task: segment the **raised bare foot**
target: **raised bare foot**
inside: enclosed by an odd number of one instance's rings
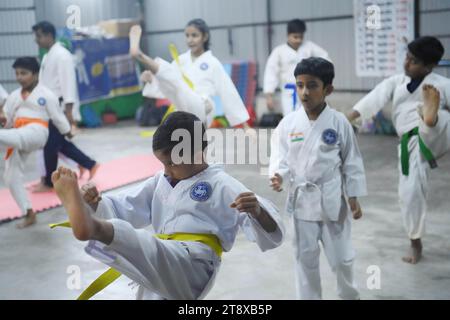
[[[36,213],[31,209],[30,208],[27,212],[27,214],[24,221],[16,225],[16,226],[18,229],[22,229],[30,226],[36,223]]]
[[[137,57],[140,53],[140,41],[142,34],[142,29],[139,25],[135,25],[131,27],[129,35],[130,47],[130,55],[133,57]]]
[[[404,262],[412,264],[416,264],[421,260],[422,256],[422,244],[420,239],[414,239],[416,240],[411,240],[411,255],[402,258],[402,259]]]
[[[33,186],[31,189],[32,193],[41,193],[52,192],[53,190],[53,188],[44,184],[42,182],[38,184]]]
[[[437,120],[437,116],[440,104],[440,93],[435,87],[431,85],[425,84],[423,87],[423,98],[424,104],[422,108],[423,119],[426,125],[430,127],[435,127]]]
[[[72,170],[66,168],[60,167],[52,175],[52,181],[54,185],[54,188],[59,198],[64,202],[68,202],[72,200],[77,193],[79,193],[78,184],[78,178],[75,172],[71,171]]]

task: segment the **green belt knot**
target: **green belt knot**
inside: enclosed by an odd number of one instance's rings
[[[401,160],[402,174],[408,177],[409,173],[409,155],[408,144],[411,137],[417,135],[419,139],[419,147],[420,151],[425,158],[428,162],[432,170],[437,167],[437,163],[435,157],[425,144],[419,134],[419,128],[415,126],[415,128],[406,133],[402,135],[401,142]]]

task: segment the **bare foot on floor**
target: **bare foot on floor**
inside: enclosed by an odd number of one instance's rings
[[[414,239],[416,240],[411,240],[411,255],[402,258],[402,259],[404,262],[412,264],[416,264],[421,260],[422,256],[422,244],[420,239]]]
[[[83,179],[82,178],[87,169],[83,167],[80,165],[78,165],[79,173],[79,179]]]
[[[36,213],[32,211],[34,210],[29,210],[27,213],[27,214],[24,221],[16,225],[16,226],[18,229],[22,229],[30,226],[36,223]]]
[[[133,57],[137,57],[140,53],[140,41],[142,33],[142,29],[139,25],[135,25],[131,27],[129,35],[130,45],[130,55]]]
[[[440,104],[440,93],[435,87],[431,85],[425,84],[423,87],[423,98],[424,104],[422,108],[423,119],[426,125],[430,127],[435,127],[437,120],[437,116]]]
[[[31,188],[32,193],[41,193],[52,192],[53,190],[53,188],[46,185],[41,182],[42,183],[40,183],[36,185]]]
[[[89,170],[89,179],[88,179],[89,181],[93,179],[97,172],[100,167],[100,165],[101,164],[97,163]]]

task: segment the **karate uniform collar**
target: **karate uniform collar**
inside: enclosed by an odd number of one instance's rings
[[[63,47],[60,42],[56,41],[52,47],[48,50],[47,54],[51,54],[50,53],[55,51],[59,49],[59,47]]]
[[[183,186],[189,186],[195,181],[200,179],[205,175],[212,173],[216,171],[223,171],[223,165],[219,164],[208,164],[208,167],[195,175],[190,177],[186,179],[179,180],[175,185],[176,186],[172,186],[171,181],[165,174],[163,174],[164,178],[172,187],[173,188],[180,186],[182,186],[179,188],[183,188]]]
[[[201,60],[201,59],[208,58],[212,56],[212,54],[211,50],[208,50],[203,53],[199,56],[195,58],[195,60],[192,59],[191,50],[187,50],[189,51],[187,52],[190,60],[191,61],[194,63]]]
[[[322,118],[322,116],[332,110],[330,105],[327,102],[326,105],[322,111],[319,115],[315,121],[314,119],[314,124]],[[309,117],[308,116],[304,107],[303,107],[298,110],[294,111],[295,112],[299,112],[304,114],[304,117],[309,120]],[[310,122],[308,120],[308,122],[309,124]]]

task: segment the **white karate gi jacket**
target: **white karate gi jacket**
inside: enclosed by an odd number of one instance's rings
[[[351,197],[359,197],[367,194],[364,166],[355,135],[349,122],[343,114],[327,106],[312,125],[303,107],[282,119],[272,137],[272,153],[270,159],[269,175],[273,176],[276,172],[282,176],[284,185],[290,185],[288,205],[288,212],[293,213],[296,218],[308,221],[337,221],[343,214],[348,214],[348,208],[344,196]]]

